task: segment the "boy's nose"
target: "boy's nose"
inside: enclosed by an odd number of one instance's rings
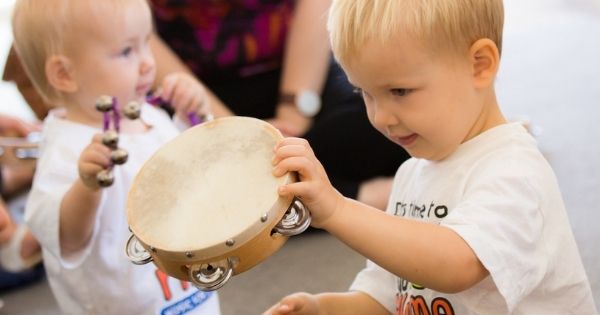
[[[397,123],[397,119],[394,116],[388,109],[386,105],[381,102],[376,102],[372,109],[372,115],[373,123],[378,127],[382,128],[386,128]]]
[[[146,74],[154,70],[156,63],[155,65],[155,61],[152,55],[150,54],[145,56],[144,56],[140,64],[140,73],[142,74]]]

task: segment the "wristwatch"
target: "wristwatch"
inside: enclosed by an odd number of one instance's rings
[[[296,106],[296,107],[303,116],[309,117],[313,117],[320,111],[321,107],[321,101],[320,97],[316,92],[308,90],[300,90],[297,94],[289,93],[282,93],[279,98],[279,102],[285,104],[291,104]]]

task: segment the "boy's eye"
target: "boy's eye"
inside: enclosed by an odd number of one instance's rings
[[[355,87],[353,89],[353,93],[358,94],[362,94],[362,92],[363,92],[361,88]]]
[[[131,54],[132,50],[132,48],[130,47],[126,47],[128,48],[124,48],[121,52],[121,55],[124,56],[129,56]]]
[[[404,96],[411,92],[411,90],[409,89],[399,88],[395,88],[397,89],[391,89],[391,93],[395,96]]]

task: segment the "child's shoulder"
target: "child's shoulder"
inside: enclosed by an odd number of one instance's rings
[[[43,123],[41,145],[44,149],[58,147],[77,148],[84,143],[88,143],[90,138],[96,133],[98,132],[98,129],[91,126],[67,120],[66,117],[66,112],[62,109],[53,109],[48,114]]]

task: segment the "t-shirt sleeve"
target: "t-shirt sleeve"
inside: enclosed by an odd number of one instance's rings
[[[526,175],[512,174],[498,174],[491,177],[487,176],[469,185],[462,201],[440,224],[452,229],[466,241],[489,272],[494,283],[505,300],[507,309],[511,311],[519,301],[529,294],[542,279],[547,267],[547,262],[542,233],[544,220],[540,207],[539,195]]]
[[[367,264],[365,268],[358,273],[350,287],[350,291],[359,291],[367,294],[378,302],[388,310],[392,314],[394,313],[396,308],[395,301],[395,292],[396,280],[395,276],[371,261],[367,259]]]

